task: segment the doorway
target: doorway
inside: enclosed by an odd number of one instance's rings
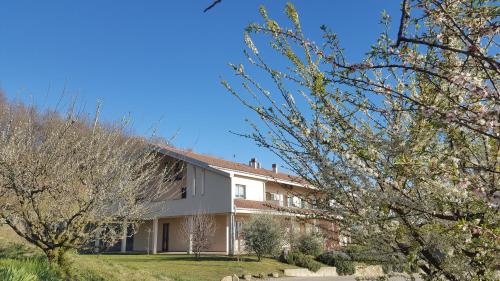
[[[169,250],[168,248],[169,244],[168,242],[169,234],[169,223],[164,223],[163,226],[162,244],[162,250],[163,252],[167,252]]]

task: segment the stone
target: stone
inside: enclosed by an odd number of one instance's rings
[[[381,266],[377,265],[367,265],[369,266],[363,265],[357,265],[356,268],[354,276],[363,277],[380,277],[385,275]]]
[[[309,277],[311,276],[311,272],[307,269],[303,268],[298,268],[294,269],[284,269],[284,274],[285,276],[294,277]]]
[[[314,272],[314,276],[321,277],[331,277],[338,276],[337,272],[335,267],[321,267],[315,274]]]
[[[278,272],[275,272],[271,273],[271,276],[274,278],[278,278],[279,277],[279,273]]]
[[[244,276],[243,274],[243,279],[246,280],[252,280],[252,275],[250,274],[245,274]]]
[[[232,281],[239,281],[239,277],[237,275],[233,274],[232,279]]]
[[[232,276],[226,276],[222,278],[221,281],[233,281],[233,280]]]
[[[333,277],[338,276],[337,272],[335,267],[321,267],[317,272],[313,272],[305,268],[291,269],[286,269],[284,270],[284,274],[285,276],[294,277]]]

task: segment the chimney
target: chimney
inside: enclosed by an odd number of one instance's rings
[[[256,167],[260,166],[260,163],[257,162],[256,158],[251,158],[251,160],[249,162],[249,166],[254,168],[258,168]]]
[[[277,164],[273,163],[272,165],[272,169],[274,173],[278,173],[278,169]]]

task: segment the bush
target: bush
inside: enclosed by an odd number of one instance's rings
[[[351,260],[350,256],[342,252],[336,251],[328,251],[330,252],[325,252],[320,255],[319,254],[316,258],[318,261],[331,266],[335,266],[335,262],[338,260]]]
[[[375,250],[360,246],[351,245],[343,248],[343,251],[349,255],[353,261],[360,262],[370,265],[381,265],[381,266],[385,274],[392,272],[400,272],[414,273],[418,272],[418,268],[414,265],[408,263],[403,255],[399,254],[385,255],[387,254],[381,254],[376,251]]]
[[[314,234],[312,235],[303,234],[297,239],[296,243],[296,247],[298,251],[306,255],[310,255],[315,256],[319,255],[323,250],[323,246],[324,242],[322,238],[322,237],[319,236]]]
[[[341,260],[340,259],[337,263],[336,267],[335,265],[338,274],[341,275],[352,275],[356,272],[355,263],[351,261]]]
[[[244,226],[242,231],[246,249],[256,254],[259,262],[264,255],[271,255],[277,253],[281,245],[283,234],[280,225],[273,217],[264,215],[260,215],[256,216],[252,216],[248,222]]]
[[[293,265],[295,265],[301,267],[306,268],[314,272],[318,271],[322,266],[322,264],[314,259],[312,256],[302,254],[302,253],[295,251],[291,251],[285,256],[283,253],[280,257],[280,261]]]
[[[342,252],[334,251],[326,252],[316,257],[318,261],[328,265],[336,267],[337,273],[340,275],[351,275],[355,273],[355,263],[352,261],[350,256]]]

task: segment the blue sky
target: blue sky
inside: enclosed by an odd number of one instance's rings
[[[128,114],[132,115],[134,132],[142,135],[150,133],[151,126],[158,128],[160,134],[167,138],[175,134],[174,145],[240,162],[246,162],[254,156],[268,169],[275,162],[282,164],[274,155],[256,146],[252,141],[233,135],[229,131],[250,132],[244,118],[255,119],[254,115],[246,109],[220,85],[220,77],[237,83],[226,63],[243,63],[243,32],[245,25],[260,20],[258,6],[265,5],[270,15],[282,23],[286,22],[283,12],[286,1],[270,0],[225,0],[207,13],[201,12],[213,0],[152,1],[122,1],[100,0],[72,1],[41,1],[5,0],[0,3],[0,87],[9,98],[31,101],[43,107],[56,105],[63,90],[69,95],[77,94],[85,109],[92,111],[98,99],[103,105],[103,117],[109,121]],[[380,14],[384,8],[397,22],[399,1],[374,0],[322,1],[292,1],[299,12],[305,33],[313,40],[320,41],[319,25],[326,24],[337,33],[348,55],[355,59],[363,55],[382,29],[379,24]]]

